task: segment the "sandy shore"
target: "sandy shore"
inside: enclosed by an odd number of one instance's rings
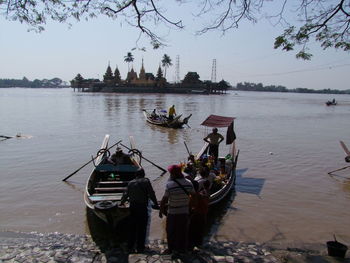
[[[229,242],[219,242],[209,241],[201,248],[191,253],[180,255],[166,255],[162,253],[166,249],[166,245],[163,240],[156,240],[150,241],[148,245],[149,249],[143,254],[132,254],[126,253],[124,244],[113,240],[94,240],[91,236],[85,235],[77,235],[56,233],[42,234],[33,232],[29,233],[12,232],[4,231],[0,233],[0,263],[5,262],[18,262],[22,263],[29,262],[33,263],[38,262],[50,263],[57,262],[139,262],[147,263],[174,262],[192,262],[196,263],[213,262],[225,262],[229,263],[238,262],[242,262],[246,263],[251,262],[288,262],[292,263],[305,262],[325,263],[350,262],[348,254],[345,259],[341,259],[327,256],[327,252],[325,248],[312,246],[314,248],[303,249],[273,246],[267,246],[259,243]]]

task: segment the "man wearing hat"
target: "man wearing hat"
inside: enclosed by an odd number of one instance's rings
[[[161,201],[160,210],[160,218],[163,214],[167,214],[166,223],[166,229],[168,245],[168,252],[171,253],[175,252],[184,253],[188,250],[188,238],[189,216],[189,204],[190,194],[194,194],[194,189],[192,183],[183,176],[180,165],[172,165],[167,168],[171,176],[170,177],[166,185],[165,192]],[[169,206],[166,212],[166,206]]]

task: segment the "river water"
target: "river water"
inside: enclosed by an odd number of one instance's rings
[[[89,233],[83,194],[86,181],[93,167],[89,164],[64,183],[62,179],[89,161],[99,148],[105,134],[111,134],[110,144],[121,140],[129,146],[129,136],[133,136],[137,146],[146,158],[165,168],[171,164],[184,161],[187,154],[184,140],[192,153],[202,148],[202,139],[208,130],[199,125],[210,114],[235,117],[236,144],[240,152],[237,170],[237,184],[234,192],[225,204],[227,208],[216,217],[211,232],[212,238],[220,240],[253,241],[287,244],[294,243],[322,243],[332,239],[334,233],[339,240],[350,245],[350,168],[342,170],[330,176],[326,173],[347,165],[344,160],[345,154],[338,141],[342,140],[350,147],[350,95],[297,94],[250,92],[231,92],[225,95],[124,94],[75,93],[69,89],[0,89],[0,135],[12,136],[20,133],[22,137],[0,141],[0,212],[0,230],[76,233],[80,234]],[[190,127],[178,130],[155,127],[145,122],[142,109],[165,109],[174,104],[178,113],[193,114],[189,122]],[[149,163],[142,161],[147,175],[152,181],[158,198],[161,198],[168,174],[160,177],[161,171]],[[150,233],[150,239],[162,238],[164,223],[153,212]],[[324,102],[334,98],[340,103],[336,106],[326,107]],[[224,154],[228,149],[223,144],[219,151]]]

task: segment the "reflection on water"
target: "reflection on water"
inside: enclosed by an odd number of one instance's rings
[[[147,128],[148,128],[153,131],[156,137],[154,138],[155,144],[159,138],[160,141],[165,135],[168,143],[171,144],[175,144],[179,142],[180,140],[180,133],[185,134],[186,132],[185,133],[186,128],[180,129],[170,129],[168,128],[155,125],[153,125],[145,121]],[[157,133],[163,134],[161,136],[158,134]]]

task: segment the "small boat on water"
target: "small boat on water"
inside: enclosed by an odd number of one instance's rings
[[[332,101],[327,101],[325,104],[328,106],[333,106],[337,105],[337,103],[334,98]]]
[[[235,184],[236,178],[236,170],[239,152],[239,149],[236,154],[235,143],[236,136],[233,127],[234,117],[227,117],[215,115],[211,115],[200,125],[208,127],[227,128],[226,137],[226,144],[230,146],[230,151],[224,156],[219,156],[217,164],[211,163],[212,167],[217,173],[216,179],[214,181],[210,189],[209,205],[212,205],[222,200],[232,189]],[[195,157],[195,162],[200,162],[203,158],[212,159],[206,154],[209,146],[206,142],[202,148]]]
[[[136,149],[131,149],[127,155],[123,153],[126,157],[122,163],[116,164],[111,163],[109,159],[110,154],[108,147],[109,135],[106,134],[94,164],[95,166],[87,181],[84,196],[85,205],[90,209],[100,218],[104,221],[114,226],[122,219],[129,215],[129,206],[127,202],[124,206],[119,206],[123,194],[127,187],[129,181],[133,180],[136,176],[136,173],[142,169],[140,164],[141,160],[140,152]]]
[[[185,118],[181,119],[182,115],[183,114],[177,115],[175,116],[173,120],[169,120],[164,112],[159,112],[159,111],[154,113],[149,111],[143,108],[143,112],[147,122],[151,123],[152,124],[164,127],[173,128],[182,128],[184,124],[185,125],[188,125],[188,122],[192,115],[193,114],[191,114]]]

